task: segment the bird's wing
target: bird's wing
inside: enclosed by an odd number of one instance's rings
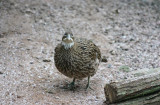
[[[101,57],[101,53],[99,49],[91,40],[88,40],[80,38],[75,40],[77,44],[77,49],[80,55],[82,55],[82,57],[84,57],[89,60],[96,60],[98,58],[100,61]]]

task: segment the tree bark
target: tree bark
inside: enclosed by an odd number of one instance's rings
[[[132,78],[127,81],[121,81],[108,84],[107,83],[104,89],[106,98],[107,101],[108,99],[109,103],[114,103],[123,101],[130,100],[132,99],[135,104],[137,101],[137,104],[136,105],[141,102],[150,102],[154,103],[155,102],[159,102],[160,104],[160,68],[156,68],[158,69],[144,69],[133,72],[130,73],[135,77],[133,78]],[[135,100],[133,100],[134,98],[138,98],[136,97],[142,97]],[[151,95],[149,96],[145,98],[146,95]]]
[[[136,98],[124,101],[117,103],[115,104],[118,105],[160,105],[160,90],[159,92],[149,95],[147,95],[143,97]]]

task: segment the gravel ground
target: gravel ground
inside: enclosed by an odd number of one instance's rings
[[[111,81],[126,80],[133,77],[128,72],[143,68],[155,68],[160,67],[160,0],[85,0],[87,1],[81,0],[0,0],[0,81],[0,105],[7,105],[11,104],[16,105],[31,105],[40,104],[47,105],[56,104],[65,105],[69,104],[80,105],[80,104],[87,105],[100,105],[104,104],[105,99],[103,86]],[[87,82],[87,79],[77,81],[76,84],[77,87],[75,91],[72,91],[61,89],[64,85],[68,84],[71,80],[57,71],[54,64],[54,48],[60,42],[66,28],[71,28],[71,29],[76,37],[82,37],[93,40],[100,48],[103,56],[107,59],[107,62],[102,62],[96,75],[91,78],[91,86],[94,90],[85,91],[85,86]]]

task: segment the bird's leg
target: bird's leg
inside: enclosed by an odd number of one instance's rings
[[[72,91],[75,87],[75,78],[73,78],[73,80],[69,85],[69,87]]]
[[[74,86],[75,84],[75,78],[73,78],[73,81],[69,84],[72,85]]]
[[[89,85],[90,80],[90,76],[88,76],[88,82],[86,86],[86,90],[88,90],[89,87],[92,91],[93,90]]]

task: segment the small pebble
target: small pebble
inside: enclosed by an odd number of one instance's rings
[[[102,58],[102,62],[107,62],[108,61],[106,56],[103,56]]]
[[[109,52],[111,55],[116,55],[116,51],[112,50]]]
[[[43,62],[50,62],[52,61],[48,59],[44,59]]]
[[[24,96],[17,95],[17,98],[22,98]]]
[[[2,74],[4,73],[0,71],[0,74]]]
[[[30,62],[30,64],[33,64],[33,62]]]
[[[58,97],[58,96],[54,98],[56,99],[61,99]]]
[[[107,67],[110,68],[113,66],[110,64],[109,63]]]

